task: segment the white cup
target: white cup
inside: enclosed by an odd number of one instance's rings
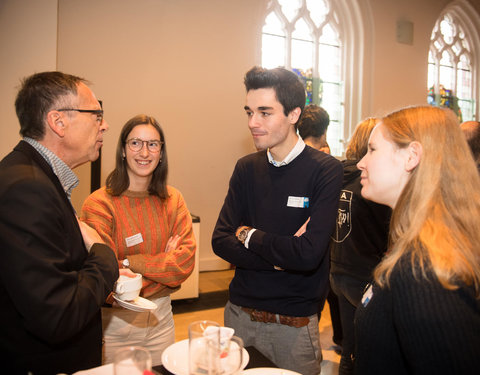
[[[124,275],[120,275],[120,276],[116,283],[115,292],[118,297],[122,300],[127,301],[131,301],[138,297],[140,293],[142,286],[142,274],[137,273],[135,277],[129,277]]]

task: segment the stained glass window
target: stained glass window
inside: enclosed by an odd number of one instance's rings
[[[475,106],[474,95],[472,81],[472,51],[468,40],[464,31],[455,16],[447,13],[437,21],[432,32],[428,61],[428,103],[452,108],[456,112],[459,117],[460,121],[474,120]]]
[[[284,67],[293,71],[299,76],[304,83],[307,94],[306,104],[314,103],[321,106],[329,113],[330,123],[327,133],[327,140],[333,155],[342,155],[343,151],[344,125],[344,88],[342,72],[342,39],[339,32],[338,17],[332,0],[271,0],[268,5],[265,21],[262,31],[262,66],[267,68]]]

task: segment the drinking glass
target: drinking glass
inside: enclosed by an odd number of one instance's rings
[[[114,375],[142,375],[145,370],[151,371],[152,361],[150,353],[147,349],[141,347],[133,346],[121,348],[115,352],[114,361]]]
[[[215,346],[212,341],[208,344],[210,347],[208,353],[211,357],[209,361],[216,370],[216,374],[221,375],[233,375],[240,374],[242,370],[243,358],[243,350],[244,346],[243,341],[240,337],[232,336],[225,347],[219,346],[221,347]]]
[[[194,375],[200,374],[203,375],[217,375],[216,363],[212,360],[216,357],[209,351],[218,351],[220,347],[220,325],[214,321],[203,320],[194,322],[189,325],[189,374]]]

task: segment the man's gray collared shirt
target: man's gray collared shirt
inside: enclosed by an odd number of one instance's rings
[[[60,159],[57,155],[47,148],[35,140],[26,136],[24,140],[37,150],[47,162],[51,166],[54,173],[58,178],[69,200],[71,199],[71,193],[74,188],[78,185],[79,181],[78,177],[75,174],[68,166],[65,162]]]

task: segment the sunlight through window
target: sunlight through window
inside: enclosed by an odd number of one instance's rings
[[[440,19],[436,23],[432,32],[428,61],[428,85],[429,89],[428,100],[430,104],[448,107],[454,110],[461,121],[474,120],[474,115],[475,107],[472,78],[471,51],[468,40],[459,23],[455,21],[453,15],[447,13]]]
[[[311,103],[320,105],[329,113],[330,123],[327,133],[327,138],[332,154],[339,156],[343,154],[344,120],[344,88],[342,72],[342,45],[340,36],[338,32],[338,19],[334,7],[334,2],[330,0],[271,0],[269,4],[266,18],[262,31],[262,65],[267,68],[284,67],[293,71],[298,75],[305,85],[307,96],[306,105]]]

